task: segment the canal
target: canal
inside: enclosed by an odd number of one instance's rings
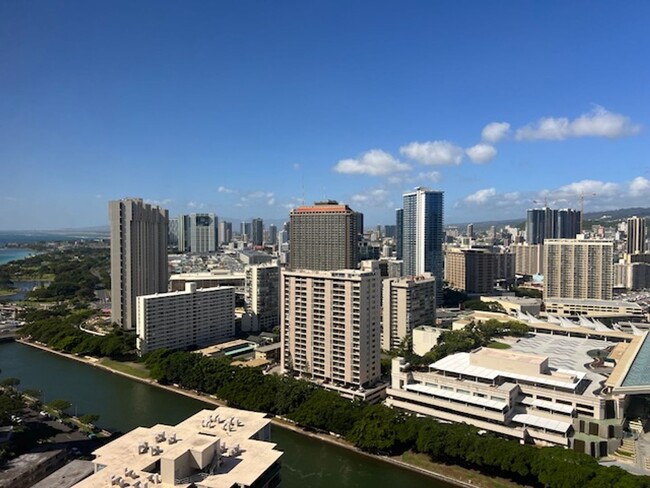
[[[79,414],[92,413],[100,415],[99,425],[105,429],[126,432],[138,426],[150,426],[157,423],[175,424],[203,408],[214,408],[214,406],[115,374],[41,350],[18,343],[0,343],[0,368],[2,377],[15,377],[21,380],[20,389],[34,388],[42,391],[45,403],[58,398],[69,400]],[[272,439],[285,454],[282,460],[282,488],[322,487],[353,488],[375,488],[383,486],[400,486],[412,488],[434,488],[451,487],[447,483],[419,474],[289,430],[273,426]]]

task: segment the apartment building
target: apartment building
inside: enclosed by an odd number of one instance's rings
[[[380,305],[381,281],[378,262],[372,261],[362,261],[359,270],[318,271],[306,270],[282,271],[281,339],[282,343],[281,366],[283,371],[307,377],[326,385],[356,390],[370,388],[380,377]]]
[[[553,298],[611,300],[613,295],[614,276],[613,271],[613,257],[614,247],[612,241],[604,240],[570,239],[546,239],[544,246],[544,299]]]
[[[136,345],[138,354],[143,355],[154,350],[164,348],[171,350],[207,346],[234,336],[235,332],[235,287],[221,287],[198,289],[195,283],[187,283],[185,291],[156,294],[137,297],[137,310]]]
[[[245,314],[242,318],[242,331],[269,331],[279,325],[280,315],[279,303],[280,299],[280,269],[276,262],[264,264],[247,266],[245,272],[245,286],[244,290],[245,308]]]
[[[421,325],[431,325],[436,323],[436,290],[435,279],[430,272],[423,275],[383,280],[382,301],[382,349],[389,350],[397,348],[403,339],[409,336],[414,328]]]
[[[445,280],[451,287],[471,293],[489,293],[493,291],[496,274],[496,258],[494,253],[487,249],[473,248],[450,248],[445,253]]]

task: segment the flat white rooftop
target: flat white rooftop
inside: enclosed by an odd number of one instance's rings
[[[275,444],[251,438],[269,425],[270,420],[262,413],[220,407],[214,410],[205,409],[175,426],[158,424],[150,428],[139,427],[95,451],[94,464],[102,469],[74,486],[74,488],[103,488],[112,486],[110,480],[120,476],[130,487],[148,484],[149,488],[188,488],[192,486],[211,488],[230,488],[234,486],[250,486],[281,458],[283,453],[275,449]],[[197,474],[202,480],[175,479],[171,482],[161,479],[161,469],[167,463],[183,463],[195,466]],[[213,465],[215,452],[219,452],[219,462]],[[211,467],[215,467],[212,474],[208,473]]]
[[[560,374],[575,377],[575,381],[567,380],[547,374],[533,375],[529,375],[472,365],[470,359],[471,353],[457,353],[446,357],[430,365],[430,368],[439,371],[489,380],[493,381],[499,377],[559,388],[570,390],[575,390],[581,380],[585,377],[585,373],[574,371],[559,369],[554,371]],[[494,354],[501,351],[494,350]],[[513,352],[508,354],[512,356]]]

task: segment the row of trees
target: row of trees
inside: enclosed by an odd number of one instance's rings
[[[359,401],[349,402],[334,392],[321,389],[308,382],[294,378],[263,374],[259,369],[233,367],[225,359],[212,359],[194,353],[157,350],[144,359],[153,377],[162,383],[175,383],[187,388],[215,395],[235,407],[266,412],[288,418],[305,427],[339,434],[362,450],[376,454],[399,455],[409,450],[426,454],[435,461],[459,465],[478,470],[489,475],[505,477],[529,486],[568,487],[650,487],[650,478],[634,476],[618,468],[601,466],[591,456],[559,448],[535,448],[489,434],[479,435],[477,429],[465,424],[442,424],[433,419],[413,416],[382,405],[373,405]]]
[[[449,355],[460,352],[468,352],[479,347],[485,347],[495,339],[507,336],[521,337],[527,335],[529,331],[528,325],[515,320],[503,322],[494,319],[490,320],[470,323],[465,328],[458,330],[449,330],[442,333],[436,346],[423,356],[419,356],[413,353],[409,343],[405,342],[402,348],[396,352],[404,357],[411,364],[417,367],[430,364]]]
[[[78,328],[84,321],[95,313],[93,310],[84,309],[78,310],[70,309],[64,305],[59,305],[46,310],[38,309],[27,309],[22,315],[27,324],[20,329],[21,336],[43,343],[56,350],[79,355],[104,356],[116,359],[122,359],[131,355],[135,347],[135,337],[117,326],[107,336],[96,336],[84,332]]]

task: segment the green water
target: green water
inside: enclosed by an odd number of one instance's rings
[[[70,401],[77,413],[94,413],[100,415],[99,425],[104,428],[126,432],[138,426],[150,426],[157,423],[175,424],[203,408],[214,408],[199,401],[145,384],[34,348],[16,343],[0,343],[0,368],[2,377],[18,377],[21,381],[20,388],[34,388],[43,391],[45,402],[60,398]],[[352,487],[367,488],[394,487],[417,488],[431,487],[435,488],[452,486],[439,481],[285,429],[273,427],[272,439],[285,454],[282,459],[282,488],[328,487],[345,488]]]

